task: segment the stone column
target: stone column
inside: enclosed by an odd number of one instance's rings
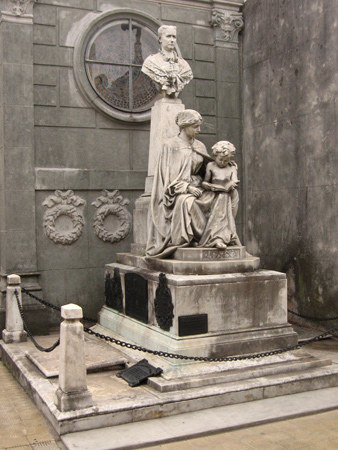
[[[4,342],[7,343],[23,342],[27,341],[27,334],[24,330],[23,322],[20,313],[15,292],[17,290],[20,304],[22,304],[21,289],[20,285],[21,281],[20,277],[14,274],[7,277],[6,311],[6,328],[2,332],[2,337]]]
[[[84,351],[84,335],[83,326],[80,320],[83,317],[82,308],[74,304],[69,304],[61,307],[61,316],[65,319],[60,326],[60,352],[59,375],[59,386],[55,395],[55,403],[58,409],[63,412],[91,407],[93,405],[92,396],[87,387],[85,354]]]
[[[243,166],[242,159],[241,139],[242,133],[241,91],[240,87],[241,75],[241,62],[239,44],[239,33],[244,25],[242,14],[240,10],[244,3],[244,0],[214,0],[212,4],[211,18],[210,23],[214,30],[216,73],[215,81],[216,85],[216,94],[217,140],[227,140],[233,143],[236,148],[236,153],[235,160],[239,167],[238,177],[241,181],[239,188],[240,200],[239,209],[236,220],[237,230],[240,236],[241,241],[243,242],[243,219],[244,203],[243,199],[245,176],[242,171]]]
[[[10,273],[16,273],[20,275],[23,286],[40,294],[41,289],[38,283],[35,225],[34,122],[33,89],[33,7],[35,0],[0,0],[0,71],[1,75],[0,86],[0,240],[0,260],[1,264],[0,277],[0,330],[4,323],[6,276]],[[29,309],[27,317],[28,324],[32,332],[46,332],[46,315],[42,314],[44,308],[24,297],[25,308],[29,304]],[[34,326],[30,323],[36,320],[36,309],[40,309],[39,316],[42,320]]]

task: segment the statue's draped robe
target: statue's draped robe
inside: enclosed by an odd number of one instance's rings
[[[233,211],[233,209],[237,207],[239,201],[239,197],[237,189],[232,190],[234,191],[226,192],[218,191],[211,208],[209,217],[198,245],[200,247],[214,247],[217,242],[221,242],[227,245],[232,242],[238,239]],[[226,187],[230,180],[237,181],[237,165],[233,163],[223,170],[218,172],[218,178],[213,177],[211,183],[221,186]],[[210,163],[211,165],[216,163]]]
[[[176,55],[175,60],[166,60],[161,53],[156,53],[158,54],[151,55],[146,58],[143,64],[141,71],[150,77],[154,81],[161,85],[162,89],[165,90],[168,96],[181,92],[185,85],[189,83],[193,78],[193,73],[188,63],[182,58]]]
[[[196,140],[191,146],[178,137],[175,137],[165,143],[159,157],[154,177],[148,226],[147,256],[165,257],[172,253],[176,248],[188,246],[192,240],[198,242],[202,235],[207,222],[206,215],[215,197],[215,192],[205,191],[199,199],[188,192],[188,185],[200,186],[201,178],[198,174],[203,164],[211,159],[206,150],[204,144]]]

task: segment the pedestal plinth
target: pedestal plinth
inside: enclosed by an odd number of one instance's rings
[[[244,247],[233,247],[232,253],[237,254],[238,259],[228,259],[225,250],[209,249],[181,249],[176,256],[183,260],[170,260],[150,259],[130,254],[118,254],[118,262],[106,266],[106,283],[119,279],[123,294],[123,306],[120,311],[104,306],[99,315],[99,323],[119,335],[126,340],[151,349],[191,356],[201,356],[216,357],[252,353],[293,345],[297,343],[297,335],[287,321],[287,287],[285,274],[264,270],[257,270],[259,259],[246,254]],[[213,259],[199,261],[190,259],[204,254],[208,253]]]

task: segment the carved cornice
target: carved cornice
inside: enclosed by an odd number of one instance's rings
[[[217,9],[213,9],[210,24],[215,28],[216,34],[216,44],[224,46],[234,48],[238,48],[238,35],[244,24],[242,13],[238,12],[228,11],[221,11]]]

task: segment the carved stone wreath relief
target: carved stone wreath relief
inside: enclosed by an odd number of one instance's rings
[[[105,189],[102,193],[103,195],[99,197],[91,204],[97,208],[94,218],[94,224],[93,224],[95,233],[99,238],[110,243],[119,242],[127,236],[131,228],[131,216],[125,206],[129,204],[129,200],[122,197],[118,190],[110,192]]]
[[[43,221],[43,225],[45,233],[53,242],[68,245],[78,240],[82,233],[85,222],[83,214],[83,208],[86,202],[71,190],[64,191],[56,190],[53,195],[48,196],[42,204],[47,210],[44,215]],[[120,241],[126,237],[131,229],[131,216],[125,206],[129,204],[129,200],[122,197],[117,189],[111,192],[104,190],[101,195],[91,204],[97,208],[95,215],[93,227],[96,235],[104,241],[112,243]]]
[[[82,208],[85,204],[85,200],[74,194],[75,193],[71,190],[64,191],[56,190],[54,194],[46,198],[42,205],[48,208],[44,215],[43,224],[45,234],[53,241],[64,245],[71,244],[79,239],[81,235],[85,221],[84,220]]]

